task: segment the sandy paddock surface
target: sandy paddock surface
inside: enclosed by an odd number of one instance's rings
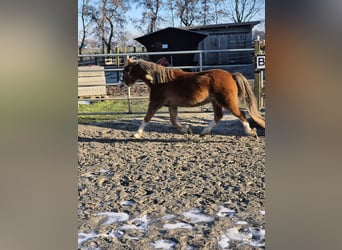
[[[212,113],[179,114],[179,120],[192,128],[193,135],[182,135],[170,124],[168,114],[157,114],[145,129],[144,138],[136,139],[131,137],[140,124],[141,119],[119,120],[107,123],[78,126],[78,142],[79,154],[78,158],[79,176],[78,191],[79,195],[78,212],[78,249],[85,249],[265,249],[265,210],[264,206],[265,192],[265,130],[258,128],[259,138],[245,136],[240,121],[227,113],[224,118],[212,131],[212,135],[200,137],[199,133],[213,117]]]

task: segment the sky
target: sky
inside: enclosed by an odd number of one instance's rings
[[[265,31],[265,11],[264,9],[260,11],[252,20],[260,20],[261,22],[262,23],[255,27],[256,29]],[[132,4],[131,8],[128,12],[127,15],[130,17],[136,16],[140,17],[143,10],[140,6],[140,8],[136,8],[135,4]],[[143,35],[140,31],[135,28],[131,22],[129,22],[127,28],[125,29],[135,37],[137,37]],[[163,24],[161,28],[165,28],[171,26],[172,26],[171,22],[170,24]],[[79,17],[78,18],[78,29],[80,30],[81,21]],[[82,0],[78,0],[78,6],[81,6]],[[232,21],[228,20],[228,19],[223,22],[229,23]],[[179,27],[179,23],[175,23],[175,27]]]

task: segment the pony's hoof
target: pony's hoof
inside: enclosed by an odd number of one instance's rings
[[[187,125],[183,127],[180,128],[182,129],[179,129],[179,132],[183,134],[188,134],[192,135],[192,131],[188,125]]]
[[[258,136],[256,128],[253,128],[248,135],[250,136],[254,136],[252,137],[258,138]]]
[[[206,136],[210,134],[210,132],[204,132],[202,131],[199,136],[202,137]]]
[[[206,129],[205,129],[200,133],[200,137],[203,137],[210,134],[211,131],[209,131]]]
[[[141,134],[137,133],[133,134],[133,137],[137,139],[140,139],[141,138]]]

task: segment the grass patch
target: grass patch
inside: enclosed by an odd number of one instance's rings
[[[80,104],[78,107],[78,111],[79,113],[88,112],[128,112],[128,104],[127,100],[107,100],[103,101],[94,101],[90,103],[92,104]],[[142,100],[142,102],[144,101],[146,100]]]
[[[127,118],[139,118],[144,116],[147,111],[148,104],[148,100],[142,99],[143,100],[131,100],[131,109],[132,113],[128,113],[128,100],[115,100],[95,101],[90,104],[78,104],[78,123],[88,123],[107,122],[120,119]],[[101,111],[101,113],[108,112],[115,112],[115,114],[79,114],[82,113],[96,113]],[[162,108],[161,111],[167,111],[167,108]]]

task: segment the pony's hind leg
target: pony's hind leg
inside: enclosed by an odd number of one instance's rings
[[[254,136],[257,137],[257,132],[255,128],[253,129],[251,128],[247,119],[244,111],[242,111],[239,107],[238,98],[239,97],[230,95],[226,97],[225,102],[223,106],[229,110],[233,115],[239,118],[241,123],[242,123],[245,133],[250,136]]]
[[[204,128],[200,134],[200,136],[204,136],[210,134],[213,127],[222,119],[223,115],[223,108],[220,104],[215,101],[212,101],[212,104],[214,112],[214,120],[212,120],[206,128]]]
[[[253,136],[258,137],[257,133],[256,128],[251,128],[249,123],[245,115],[244,111],[240,110],[241,116],[239,117],[242,124],[244,128],[245,133],[250,136]]]
[[[178,131],[184,134],[189,133],[187,134],[192,134],[192,132],[188,125],[183,125],[185,126],[180,125],[177,121],[177,116],[178,112],[177,107],[169,107],[169,111],[171,123],[176,127]]]
[[[150,101],[148,108],[148,110],[144,118],[144,119],[136,133],[133,135],[134,137],[140,139],[142,135],[145,127],[154,115],[161,107],[162,106],[158,103],[151,103]]]
[[[237,116],[240,120],[241,124],[242,123],[244,130],[247,135],[252,136],[258,137],[257,132],[255,128],[252,129],[246,117],[245,112],[241,110],[238,107],[238,111],[234,110],[229,110],[231,111],[233,115]]]

